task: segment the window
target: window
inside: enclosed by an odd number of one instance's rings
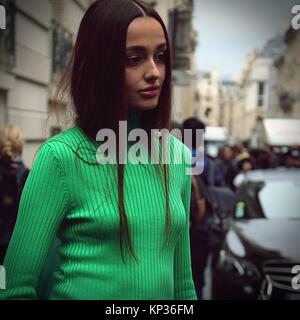
[[[210,107],[207,107],[205,111],[205,117],[209,118],[212,110]]]
[[[0,5],[0,29],[5,29],[6,27],[6,10],[4,6]]]
[[[13,0],[0,0],[0,5],[5,7],[6,13],[6,29],[1,29],[0,34],[0,63],[2,66],[7,71],[14,67],[15,63],[15,5]]]
[[[199,102],[200,102],[201,98],[199,91],[196,90],[194,96],[194,101]]]
[[[259,83],[258,81],[258,94],[257,105],[258,107],[262,107],[264,104],[264,95],[265,87],[265,83],[260,81]]]
[[[54,21],[52,22],[53,36],[53,55],[52,60],[53,58],[52,69],[53,73],[60,73],[64,72],[65,68],[66,68],[70,58],[73,49],[72,34],[61,26],[58,22]]]
[[[169,11],[169,35],[171,40],[173,55],[173,61],[174,69],[185,70],[190,68],[190,60],[189,55],[192,51],[191,30],[191,26],[192,14],[190,10],[186,8],[175,8]]]

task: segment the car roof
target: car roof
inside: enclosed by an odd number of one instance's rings
[[[245,180],[250,181],[270,181],[285,180],[300,181],[300,169],[292,168],[287,168],[281,167],[279,168],[274,169],[254,170],[246,173],[245,176]]]

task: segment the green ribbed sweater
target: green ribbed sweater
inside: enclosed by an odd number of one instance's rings
[[[117,202],[117,194],[116,165],[91,165],[75,156],[71,148],[76,149],[80,157],[90,162],[95,162],[96,143],[90,141],[79,128],[73,127],[49,140],[40,148],[22,194],[16,226],[4,262],[6,273],[6,290],[0,290],[0,299],[35,299],[38,280],[50,247],[56,235],[62,243],[56,248],[60,258],[60,267],[53,275],[53,285],[49,299],[120,299],[163,300],[196,299],[191,270],[189,236],[189,215],[191,184],[191,176],[185,174],[186,164],[170,164],[170,190],[171,242],[163,252],[162,245],[165,240],[165,199],[162,178],[157,173],[153,164],[142,165],[126,164],[125,169],[125,177],[124,186],[126,211],[133,245],[138,262],[132,259],[125,247],[125,265],[121,257],[119,237],[119,216]],[[171,150],[191,158],[191,151],[176,138],[171,137]],[[129,124],[130,129],[138,126],[137,117],[132,115]]]

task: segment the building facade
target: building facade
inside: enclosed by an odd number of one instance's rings
[[[93,0],[0,0],[0,4],[5,6],[7,13],[7,28],[0,31],[0,127],[12,123],[20,127],[24,133],[27,140],[23,154],[24,161],[27,166],[31,167],[34,155],[40,145],[54,133],[69,126],[72,119],[70,104],[67,99],[60,100],[56,95],[57,84],[68,63],[71,52],[75,42],[79,24],[86,10]],[[173,81],[174,111],[172,119],[179,122],[192,114],[194,90],[195,86],[194,81],[195,66],[193,57],[196,44],[196,34],[192,28],[193,0],[166,0],[164,1],[146,1],[156,8],[162,17],[169,31],[174,60]]]
[[[198,73],[197,82],[197,89],[195,98],[194,115],[204,122],[209,127],[222,127],[227,129],[229,139],[228,143],[233,143],[237,140],[237,133],[239,129],[237,123],[240,117],[238,113],[240,110],[240,87],[237,82],[230,80],[222,80],[218,71],[213,69],[208,71]]]
[[[1,0],[7,11],[7,28],[0,31],[0,121],[0,125],[14,124],[20,127],[24,133],[27,142],[23,154],[24,161],[27,166],[31,167],[34,155],[39,146],[51,135],[51,119],[49,119],[49,106],[52,99],[51,89],[55,80],[55,71],[60,59],[67,56],[72,47],[70,43],[62,49],[61,57],[55,56],[57,45],[57,25],[62,26],[67,37],[74,41],[81,18],[90,2],[85,0]]]
[[[169,36],[172,47],[173,61],[173,109],[172,120],[176,122],[180,123],[187,118],[193,115],[195,93],[196,89],[196,75],[195,52],[197,44],[197,34],[192,25],[192,17],[194,5],[193,0],[168,0],[164,1],[147,1],[152,3],[163,19],[168,29]]]
[[[220,111],[220,76],[218,70],[210,70],[206,72],[202,72],[198,73],[197,80],[197,100],[198,102],[194,114],[204,122],[208,126],[221,126]]]
[[[277,72],[277,83],[275,88],[274,101],[273,103],[274,107],[272,110],[271,117],[273,118],[296,119],[300,119],[300,32],[291,28],[286,32],[284,40],[286,45],[286,48],[282,55],[275,61],[275,65]]]
[[[237,120],[240,122],[237,135],[241,141],[248,141],[252,147],[262,147],[261,143],[262,139],[262,129],[263,120],[267,117],[271,117],[274,109],[274,100],[277,77],[277,72],[274,66],[274,62],[280,55],[283,51],[285,46],[282,35],[278,35],[267,42],[265,46],[260,50],[256,50],[248,56],[245,67],[242,71],[240,81],[241,92],[240,97],[240,107],[241,111]]]
[[[230,138],[230,142],[233,143],[237,140],[237,136],[235,134],[235,121],[234,114],[238,111],[240,94],[239,96],[239,86],[237,82],[228,80],[224,80],[220,82],[219,98],[220,104],[219,103],[220,108],[219,113],[219,122],[220,126],[228,129],[229,136]]]

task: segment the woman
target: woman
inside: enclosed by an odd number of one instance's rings
[[[16,126],[10,125],[0,129],[0,264],[2,264],[14,227],[18,210],[19,202],[23,187],[27,178],[29,171],[25,166],[22,160],[22,154],[25,141],[22,131]]]
[[[170,101],[171,73],[170,48],[166,29],[159,15],[149,6],[139,1],[123,0],[101,0],[93,3],[82,19],[71,62],[62,87],[69,86],[76,116],[74,127],[48,140],[40,149],[23,193],[17,225],[4,262],[7,278],[7,291],[0,293],[0,297],[13,298],[35,298],[37,281],[46,256],[55,234],[61,242],[57,249],[61,261],[59,269],[54,273],[54,282],[49,299],[196,299],[191,271],[189,244],[189,210],[191,186],[191,177],[184,174],[187,164],[139,165],[120,163],[124,153],[117,153],[118,164],[100,164],[94,159],[100,144],[95,139],[100,129],[110,129],[117,134],[117,148],[124,139],[118,132],[119,121],[128,120],[128,129],[143,128],[149,135],[151,128],[168,128],[170,121]],[[191,159],[190,151],[178,140],[171,138],[171,147]]]

